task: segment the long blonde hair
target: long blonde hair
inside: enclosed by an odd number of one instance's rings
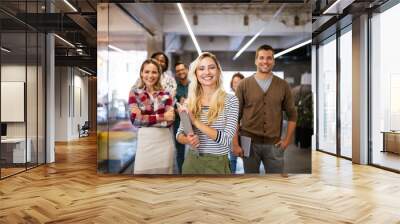
[[[207,115],[208,120],[207,123],[208,125],[212,124],[218,117],[224,108],[225,99],[226,93],[223,88],[222,71],[221,67],[215,55],[211,53],[207,52],[203,52],[203,53],[199,55],[195,61],[191,65],[189,71],[189,77],[190,81],[188,95],[188,108],[192,113],[196,119],[199,119],[201,114],[201,98],[203,91],[202,87],[198,80],[197,81],[196,71],[198,67],[201,60],[207,57],[211,58],[215,63],[217,67],[218,73],[218,77],[216,85],[218,89],[214,93],[211,98],[210,106]]]

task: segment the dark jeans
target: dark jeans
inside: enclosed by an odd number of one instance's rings
[[[179,173],[180,175],[182,172],[182,167],[184,162],[185,156],[185,145],[179,143],[176,139],[176,134],[179,127],[180,121],[179,119],[176,119],[174,123],[174,135],[175,139],[176,155],[176,160]]]
[[[229,154],[230,166],[230,168],[233,175],[236,171],[237,161],[237,156],[235,156],[233,152],[232,153],[232,149]]]
[[[266,173],[283,173],[284,169],[284,150],[277,147],[273,144],[252,143],[249,157],[243,159],[245,173],[259,173],[260,165],[262,161],[264,168]]]

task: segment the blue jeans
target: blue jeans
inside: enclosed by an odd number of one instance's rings
[[[182,167],[184,162],[185,156],[185,146],[184,144],[180,144],[176,139],[176,134],[179,127],[180,121],[179,119],[176,119],[174,123],[174,135],[176,151],[176,160],[179,173],[180,175],[182,172]]]
[[[232,149],[229,154],[230,165],[231,173],[234,174],[235,174],[236,170],[237,162],[237,156],[235,156],[233,152],[232,153]]]

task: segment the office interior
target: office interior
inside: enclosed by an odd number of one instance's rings
[[[395,97],[399,92],[399,71],[393,58],[399,47],[395,42],[396,38],[400,35],[393,27],[399,17],[400,5],[394,1],[356,2],[350,3],[338,3],[324,13],[328,16],[317,19],[313,28],[313,90],[316,104],[315,111],[316,116],[315,125],[317,132],[314,138],[314,149],[347,159],[359,164],[367,164],[398,172],[400,168],[399,143],[399,102]],[[339,16],[328,15],[337,10],[343,13]],[[332,22],[322,23],[327,19]]]
[[[10,196],[21,190],[6,188],[17,182],[29,184],[30,178],[40,176],[41,182],[50,181],[49,174],[44,175],[44,170],[61,179],[66,173],[56,171],[58,163],[73,170],[76,163],[64,163],[70,155],[90,151],[85,157],[96,161],[92,168],[93,175],[85,173],[68,184],[90,177],[94,187],[99,186],[108,179],[113,182],[121,181],[122,177],[108,177],[107,173],[128,174],[135,151],[113,151],[113,138],[126,141],[127,145],[134,145],[134,132],[128,132],[126,104],[118,100],[118,92],[108,91],[104,100],[98,96],[109,84],[111,90],[120,86],[130,87],[131,83],[120,83],[114,76],[127,76],[139,66],[127,59],[126,55],[132,56],[132,61],[140,61],[157,51],[166,51],[170,59],[170,70],[173,74],[173,63],[179,60],[189,63],[198,54],[180,15],[172,13],[178,7],[172,3],[167,7],[153,7],[154,3],[106,3],[98,1],[1,0],[0,5],[0,41],[1,51],[0,62],[1,100],[0,191]],[[294,0],[289,2],[276,0],[266,1],[252,1],[238,4],[249,5],[248,8],[233,5],[230,9],[233,15],[237,14],[238,23],[251,25],[253,20],[250,9],[246,20],[246,11],[253,5],[262,4],[271,9],[266,16],[267,22],[277,13],[282,5],[287,9],[306,6],[310,7],[309,29],[311,41],[279,58],[276,63],[285,64],[289,60],[295,64],[310,60],[310,66],[300,66],[299,71],[292,69],[283,73],[289,81],[299,85],[302,81],[301,76],[310,70],[311,78],[304,78],[304,82],[311,83],[313,132],[310,156],[312,173],[308,175],[289,175],[289,183],[283,180],[282,187],[303,184],[305,190],[310,189],[314,180],[319,188],[314,191],[357,199],[347,211],[324,216],[326,211],[321,211],[322,215],[306,213],[303,220],[349,222],[373,221],[387,223],[396,223],[400,218],[397,212],[400,206],[394,199],[398,195],[400,166],[400,102],[396,97],[400,92],[400,73],[395,54],[400,50],[398,41],[400,34],[395,27],[400,19],[400,2],[395,0]],[[222,48],[215,55],[227,64],[226,70],[227,74],[243,68],[231,62],[237,51],[257,33],[257,28],[236,37],[212,34],[198,38],[201,47]],[[278,53],[307,40],[306,35],[298,39],[287,38],[286,44],[279,45],[277,40],[260,35],[238,58],[238,62],[250,65],[257,45],[266,41],[277,44]],[[158,177],[147,179],[139,179],[127,186],[150,187],[147,196],[162,197],[154,187],[159,182],[173,189],[168,183],[174,181],[188,187],[200,182],[212,183],[216,178],[210,180],[172,179]],[[208,6],[195,3],[187,3],[192,7],[184,7],[196,36],[199,31],[193,21],[197,18],[198,28],[202,26],[201,12]],[[157,27],[158,14],[153,14],[151,10],[163,10],[180,23],[179,27],[170,26],[163,20],[163,28]],[[283,26],[303,22],[301,14],[297,18],[291,13],[284,25],[282,17],[275,19]],[[373,215],[364,214],[361,208],[364,202],[374,208],[385,207],[376,211],[366,209]],[[97,153],[97,143],[105,139],[108,148],[101,153]],[[0,205],[2,212],[11,212],[4,206],[11,201],[0,195],[6,204]],[[259,177],[236,176],[239,183],[244,178],[254,184],[250,179]],[[118,64],[108,64],[111,57],[119,58]],[[222,31],[233,27],[219,26],[213,32]],[[214,3],[209,11],[227,4]],[[254,66],[248,66],[243,72],[254,72]],[[272,176],[272,182],[277,185],[281,178]],[[87,137],[82,137],[82,126],[86,126]],[[269,183],[270,177],[266,175],[261,183]],[[211,16],[211,24],[220,22]],[[277,75],[285,68],[277,66]],[[227,179],[222,179],[227,183],[228,189],[232,182]],[[107,15],[111,11],[115,11],[113,18]],[[236,50],[227,53],[229,46]],[[93,144],[86,151],[85,144]],[[81,184],[75,188],[84,191]],[[148,222],[142,217],[138,222]],[[213,191],[216,185],[206,189]],[[62,198],[54,194],[48,197]],[[320,204],[329,203],[318,199]],[[321,158],[326,162],[319,164]],[[354,214],[348,214],[359,208]],[[340,211],[334,207],[333,212]],[[65,149],[71,143],[71,148]]]
[[[41,165],[55,162],[54,146],[55,142],[64,142],[78,139],[83,126],[87,128],[85,133],[96,130],[96,110],[95,106],[96,90],[96,41],[84,35],[85,31],[73,21],[84,20],[95,32],[96,17],[95,8],[96,2],[81,4],[81,9],[88,12],[85,19],[82,15],[62,15],[61,12],[70,10],[67,4],[56,1],[2,1],[0,5],[1,71],[1,117],[0,178],[2,179]]]
[[[102,52],[107,52],[107,57],[121,57],[125,54],[131,54],[133,59],[125,62],[128,70],[117,71],[125,76],[134,73],[130,83],[114,83],[116,87],[123,85],[128,88],[138,75],[137,61],[143,60],[150,53],[162,48],[168,42],[165,51],[171,59],[169,71],[173,71],[172,65],[179,60],[189,64],[197,54],[185,27],[172,3],[164,9],[166,19],[170,21],[166,34],[150,33],[128,15],[142,16],[144,21],[158,19],[150,17],[159,13],[136,14],[143,7],[149,7],[157,11],[157,4],[108,4],[106,9],[100,4],[82,4],[81,9],[87,11],[86,19],[92,23],[98,22],[100,37],[105,32],[106,43],[99,38],[99,64],[95,64],[96,44],[88,33],[95,31],[93,26],[85,30],[72,22],[69,16],[64,22],[64,26],[45,27],[41,23],[44,18],[34,17],[50,9],[42,7],[45,2],[3,1],[2,6],[3,23],[2,28],[1,74],[2,88],[2,138],[14,143],[3,143],[3,177],[7,176],[6,169],[15,173],[43,163],[45,159],[46,89],[46,77],[54,68],[54,90],[55,117],[53,122],[56,126],[53,141],[68,141],[74,139],[79,135],[78,126],[83,126],[85,122],[91,120],[91,130],[96,130],[96,123],[104,124],[108,120],[127,119],[126,104],[122,102],[114,102],[113,106],[107,107],[98,98],[97,109],[93,108],[93,101],[97,80],[95,73],[97,65],[101,74],[104,65]],[[295,85],[301,83],[301,75],[307,75],[307,65],[300,63],[292,67],[300,68],[296,75],[286,64],[304,60],[312,53],[313,59],[312,74],[314,101],[314,123],[313,148],[325,152],[347,159],[352,159],[352,114],[352,84],[353,60],[352,50],[355,39],[354,35],[352,10],[359,9],[363,3],[353,2],[339,17],[333,16],[313,17],[313,42],[287,55],[285,59],[277,59],[276,73],[285,75],[282,67],[286,66],[286,80]],[[390,28],[396,20],[397,5],[387,9],[374,10],[367,22],[369,30],[360,30],[369,41],[366,45],[368,52],[363,53],[370,55],[367,69],[370,82],[365,84],[368,108],[364,108],[368,113],[365,118],[368,125],[363,128],[368,134],[364,141],[372,143],[364,153],[363,163],[399,170],[398,154],[399,106],[394,97],[398,90],[397,68],[392,68],[396,47],[389,44],[397,34]],[[261,36],[239,57],[233,62],[235,53],[232,49],[239,49],[240,44],[248,42],[252,37],[240,37],[240,32],[226,36],[221,29],[208,29],[204,27],[199,40],[206,50],[216,49],[215,53],[222,60],[227,81],[236,70],[248,75],[255,71],[252,65],[252,52],[257,45],[266,41],[275,44],[278,50],[307,39],[306,28],[291,31],[293,36],[279,42],[278,37]],[[14,167],[9,155],[12,148],[21,148],[21,153],[15,157],[29,155]],[[191,9],[218,11],[210,4],[192,4]],[[55,12],[71,10],[64,3],[50,4]],[[24,23],[28,16],[23,14],[13,15],[12,10],[32,13],[32,24]],[[101,9],[98,13],[110,13],[116,17],[100,16],[94,15],[97,6]],[[18,84],[23,84],[23,91],[16,94],[7,91],[16,89]],[[44,33],[58,30],[65,32],[55,33],[52,40]],[[46,61],[53,53],[55,57],[54,66]],[[299,15],[297,23],[305,22],[305,15]],[[248,15],[251,19],[258,12],[250,10]],[[119,52],[108,45],[116,46],[126,52]],[[312,7],[325,8],[323,2]],[[276,4],[272,10],[278,11],[281,5]],[[54,52],[48,44],[54,40]],[[132,152],[122,152],[129,154],[127,161],[131,160]],[[377,3],[371,7],[390,4],[390,0],[387,4]],[[124,167],[125,161],[118,161],[120,167]],[[328,18],[337,22],[323,23]],[[120,98],[124,98],[124,93],[116,93]],[[72,47],[70,41],[81,47]],[[102,23],[109,25],[102,30]],[[246,6],[242,5],[237,10],[242,10]],[[219,43],[230,43],[224,46]],[[97,112],[97,123],[94,116]],[[15,118],[7,118],[14,114]],[[10,105],[17,107],[11,109]]]

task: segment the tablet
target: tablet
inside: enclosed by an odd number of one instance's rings
[[[192,125],[190,120],[189,115],[186,111],[182,111],[180,112],[179,113],[180,121],[183,127],[183,132],[187,135],[191,133],[195,133],[193,131]],[[178,108],[181,108],[182,106],[181,104],[177,103]]]

